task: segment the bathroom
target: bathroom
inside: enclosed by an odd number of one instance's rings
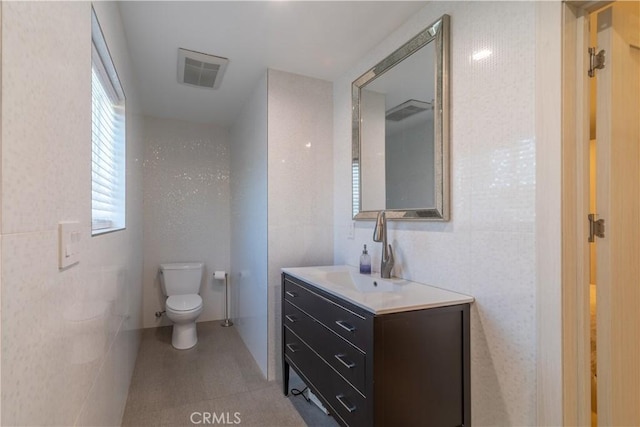
[[[390,222],[388,233],[396,255],[396,276],[473,296],[471,308],[471,412],[473,425],[559,425],[563,423],[562,260],[561,52],[563,5],[559,2],[428,2],[316,3],[286,2],[196,2],[192,3],[94,2],[93,6],[126,95],[126,229],[91,238],[91,74],[91,2],[4,2],[0,5],[2,110],[0,219],[2,223],[0,262],[2,348],[0,417],[2,425],[121,425],[142,338],[172,323],[154,313],[164,310],[158,267],[163,262],[200,261],[206,265],[201,294],[205,305],[198,322],[219,323],[225,316],[225,285],[212,277],[215,269],[228,272],[233,327],[266,381],[280,381],[279,322],[280,268],[340,264],[357,266],[363,244],[369,246],[375,267],[382,247],[372,241],[373,221],[353,221],[351,185],[351,82],[443,14],[451,16],[450,139],[451,220],[444,222]],[[181,8],[205,17],[209,13],[225,17],[218,23],[242,28],[272,8],[291,22],[304,15],[302,8],[332,7],[364,32],[384,15],[376,40],[368,38],[352,52],[346,39],[343,68],[329,79],[305,68],[304,52],[256,72],[252,85],[241,88],[243,100],[234,117],[203,119],[208,113],[185,103],[173,117],[166,98],[152,92],[154,75],[139,75],[140,64],[150,60],[144,42],[162,44],[171,25],[149,34],[136,24],[147,16],[174,17]],[[58,266],[58,222],[79,221],[78,263],[61,270]],[[332,28],[308,20],[309,38],[329,37]],[[257,26],[265,34],[292,38],[297,35]],[[175,84],[175,58],[162,70]],[[331,52],[315,51],[311,42],[305,51],[331,61]],[[472,54],[483,49],[493,50],[491,56],[475,61]],[[204,43],[195,36],[183,40],[195,50]],[[188,27],[209,22],[204,19],[180,23]],[[78,325],[77,316],[91,320]]]

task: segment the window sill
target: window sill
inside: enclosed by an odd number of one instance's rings
[[[126,227],[113,227],[109,228],[106,228],[102,229],[92,230],[92,237],[94,237],[119,231],[124,230],[126,230]]]

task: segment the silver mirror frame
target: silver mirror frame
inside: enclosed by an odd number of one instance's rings
[[[422,31],[361,76],[352,83],[352,168],[356,169],[360,177],[361,139],[360,125],[361,121],[360,100],[361,88],[399,63],[432,41],[436,42],[436,69],[434,110],[435,118],[434,122],[435,204],[434,208],[414,209],[392,209],[386,210],[388,219],[409,220],[448,221],[450,216],[449,171],[449,51],[450,42],[449,37],[450,16],[445,14],[435,22]],[[362,211],[361,198],[352,193],[353,212],[358,212],[353,216],[353,220],[375,220],[379,211]],[[362,194],[362,182],[353,180],[352,187],[358,189],[358,195]]]

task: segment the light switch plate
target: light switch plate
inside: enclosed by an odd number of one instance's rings
[[[58,224],[59,238],[59,269],[65,269],[79,262],[80,242],[82,237],[80,223],[76,221],[65,221]]]

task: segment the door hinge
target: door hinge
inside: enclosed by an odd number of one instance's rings
[[[603,69],[605,66],[605,50],[601,50],[596,53],[596,49],[597,48],[593,47],[588,48],[589,58],[589,68],[588,73],[589,77],[595,77],[595,69]]]
[[[595,220],[596,214],[588,214],[589,226],[589,235],[588,242],[595,242],[595,237],[604,238],[605,236],[605,219],[601,219]]]

